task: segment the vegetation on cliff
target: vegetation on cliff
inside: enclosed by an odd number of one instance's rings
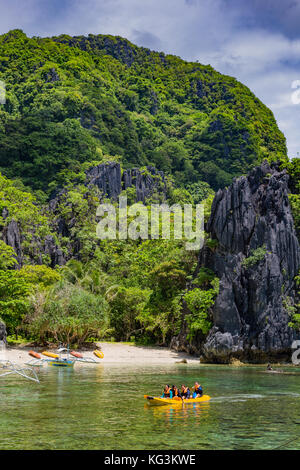
[[[107,157],[121,160],[126,167],[152,164],[166,173],[173,175],[177,185],[204,181],[216,189],[230,183],[232,178],[246,172],[255,164],[265,158],[286,160],[285,138],[278,128],[272,112],[255,97],[248,88],[231,77],[222,75],[209,66],[186,62],[177,57],[140,48],[119,37],[106,36],[70,37],[65,35],[54,38],[29,38],[19,29],[0,36],[0,79],[6,82],[7,100],[5,105],[0,106],[0,168],[7,177],[21,179],[23,183],[37,191],[49,194],[57,185],[64,185],[73,177],[77,177],[86,161],[101,161]]]
[[[96,209],[102,194],[96,186],[86,184],[86,170],[104,162],[120,162],[121,169],[139,167],[145,175],[149,164],[165,172],[166,190],[160,193],[157,187],[145,203],[160,202],[165,196],[170,204],[198,203],[205,200],[205,216],[207,221],[215,190],[228,185],[234,177],[245,173],[262,159],[281,160],[291,176],[291,203],[298,235],[300,230],[299,173],[299,160],[287,161],[285,139],[278,128],[272,112],[257,99],[249,89],[233,78],[222,75],[209,66],[186,62],[176,57],[138,47],[119,37],[106,36],[70,37],[65,35],[54,38],[29,38],[19,29],[0,36],[0,80],[5,80],[7,91],[6,104],[0,106],[0,316],[6,323],[9,334],[17,333],[41,342],[56,341],[75,343],[113,337],[118,340],[128,340],[133,337],[138,341],[166,344],[181,331],[184,308],[188,309],[185,319],[190,341],[200,332],[205,335],[212,326],[211,309],[219,289],[218,280],[212,271],[197,270],[198,253],[186,251],[182,240],[99,241],[96,236]],[[130,204],[136,200],[136,188],[130,186],[124,191]],[[246,261],[249,265],[264,254],[259,251]],[[207,237],[206,244],[213,251],[216,247],[216,241]],[[68,261],[64,266],[59,266],[58,257]],[[60,255],[51,257],[51,250]]]

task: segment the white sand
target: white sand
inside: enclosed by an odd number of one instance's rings
[[[104,359],[98,359],[93,355],[92,351],[82,351],[83,356],[87,358],[92,357],[101,363],[106,364],[121,364],[119,363],[135,365],[153,365],[174,364],[185,359],[188,364],[199,364],[199,358],[195,356],[191,356],[185,353],[178,353],[167,348],[159,347],[145,347],[135,346],[124,343],[108,343],[102,342],[97,344],[99,345],[104,354]],[[18,363],[25,363],[32,359],[28,354],[28,351],[34,348],[22,347],[15,348],[13,347],[8,347],[4,353],[6,359]],[[36,348],[35,351],[40,352],[41,348]],[[4,357],[2,352],[0,359],[4,358]],[[51,353],[56,351],[51,349]]]

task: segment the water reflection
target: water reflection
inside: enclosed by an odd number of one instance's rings
[[[180,419],[180,425],[189,425],[190,418],[194,418],[193,419],[194,424],[200,424],[202,420],[206,418],[209,412],[210,406],[209,402],[201,404],[197,403],[186,405],[180,405],[150,406],[147,404],[143,407],[153,413],[154,418],[162,420],[167,424],[173,424]]]

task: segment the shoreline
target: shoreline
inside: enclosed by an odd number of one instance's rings
[[[121,364],[144,365],[169,365],[177,363],[183,363],[199,365],[201,360],[196,356],[192,356],[186,353],[174,351],[166,347],[146,346],[138,346],[125,343],[115,343],[99,342],[98,347],[104,352],[104,358],[98,360],[100,364]],[[39,353],[43,350],[47,350],[47,348],[35,348],[25,345],[23,346],[8,346],[1,355],[0,359],[10,360],[12,362],[24,364],[33,358],[27,353],[32,349]],[[92,351],[82,350],[79,349],[75,351],[82,353],[84,358],[92,357],[97,360]],[[55,349],[50,348],[51,352],[55,352]]]
[[[124,342],[97,342],[92,349],[81,348],[75,351],[82,354],[84,358],[92,358],[96,360],[97,364],[137,366],[173,365],[177,364],[209,366],[229,366],[233,368],[256,366],[261,366],[266,367],[268,362],[264,363],[242,362],[235,359],[228,363],[216,363],[200,362],[200,358],[184,352],[177,352],[166,347],[154,346],[141,346]],[[4,351],[0,351],[0,360],[8,360],[15,363],[23,365],[34,359],[28,354],[30,350],[40,353],[47,350],[56,353],[57,348],[52,347],[34,347],[28,343],[23,345],[9,345]],[[269,363],[275,368],[285,367],[292,368],[297,368],[295,364],[274,361]],[[96,357],[92,351],[98,348],[104,353],[104,358],[101,359]],[[96,365],[92,363],[84,363],[78,362],[77,365],[83,366],[92,365]],[[47,357],[42,355],[43,359]]]

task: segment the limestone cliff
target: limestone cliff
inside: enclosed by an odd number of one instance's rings
[[[101,164],[88,170],[86,174],[87,180],[87,184],[91,184],[96,185],[103,194],[111,199],[116,200],[122,191],[127,189],[129,187],[134,187],[136,190],[136,202],[142,201],[143,203],[155,191],[166,193],[166,186],[164,174],[162,171],[158,171],[155,167],[149,166],[144,171],[140,169],[136,168],[121,171],[120,163],[110,162]]]
[[[6,332],[6,328],[5,324],[1,321],[0,322],[0,341],[4,341],[6,344],[6,336],[7,336]]]
[[[279,359],[290,359],[291,344],[296,335],[294,330],[288,326],[290,319],[286,305],[293,303],[296,295],[293,280],[299,269],[300,263],[300,251],[288,198],[288,176],[285,171],[280,172],[276,165],[270,166],[265,162],[247,176],[234,180],[229,188],[218,191],[213,202],[212,210],[207,229],[213,239],[217,240],[217,247],[213,250],[204,246],[199,257],[199,265],[212,269],[220,279],[220,290],[213,308],[213,327],[205,341],[199,349],[204,360],[221,362],[225,362],[233,356],[256,361],[269,359],[273,356]]]
[[[134,188],[136,196],[134,200],[143,202],[155,193],[159,194],[162,199],[165,199],[167,190],[165,177],[163,172],[159,171],[154,167],[149,166],[145,169],[134,168],[121,170],[120,164],[115,162],[106,162],[98,165],[89,169],[86,173],[86,177],[85,181],[86,191],[85,198],[89,198],[93,188],[97,187],[99,203],[103,197],[116,201],[121,192],[129,188]],[[72,229],[76,223],[76,216],[73,212],[72,205],[69,203],[71,215],[67,221],[59,210],[59,206],[63,204],[68,192],[65,188],[56,190],[51,197],[46,210],[51,219],[50,227],[52,234],[46,235],[44,239],[38,239],[32,231],[31,241],[33,248],[27,258],[32,264],[42,264],[44,255],[48,257],[50,266],[63,265],[70,259],[77,256],[80,249],[80,241],[71,235]],[[17,259],[16,269],[20,267],[24,264],[24,236],[17,221],[13,220],[3,228],[3,231],[0,226],[0,236],[4,242],[11,246],[15,250]],[[59,237],[69,237],[69,244],[66,250],[62,250],[55,235]],[[4,221],[8,215],[8,211],[4,209],[2,215]]]

